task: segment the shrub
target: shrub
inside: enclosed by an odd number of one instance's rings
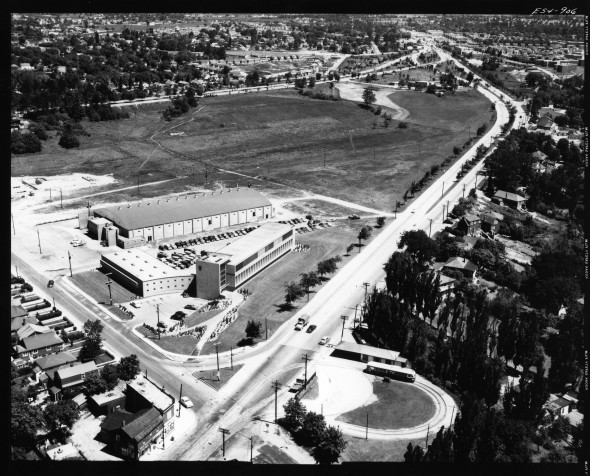
[[[398,126],[400,128],[408,128],[408,124],[405,122],[400,122]]]
[[[80,142],[76,136],[73,132],[65,132],[61,137],[58,144],[62,147],[67,149],[76,148],[80,146]]]
[[[237,342],[236,346],[237,345],[239,347],[250,346],[254,345],[254,339],[250,337],[246,337]]]
[[[15,154],[20,154],[33,153],[41,151],[41,143],[38,137],[34,134],[29,133],[23,134],[18,131],[11,132],[11,152]]]

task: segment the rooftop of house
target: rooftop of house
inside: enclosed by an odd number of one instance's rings
[[[60,366],[69,364],[78,360],[70,353],[65,351],[54,354],[51,354],[38,359],[35,363],[41,370],[46,371]]]
[[[32,317],[20,316],[22,317],[15,318],[11,320],[11,332],[17,331],[17,334],[19,330],[24,327],[28,324],[38,324],[39,322],[37,318],[33,317]]]
[[[462,217],[466,222],[470,223],[474,223],[482,220],[481,219],[479,216],[471,214],[467,214]]]
[[[52,332],[52,328],[45,326],[31,323],[27,323],[19,329],[18,328],[17,334],[20,339],[33,335],[40,334],[44,334]]]
[[[514,201],[517,202],[524,201],[528,200],[524,197],[515,193],[498,190],[494,195],[495,198],[499,198],[505,200]]]
[[[123,420],[127,424],[133,421],[133,419],[140,415],[141,412],[137,412],[136,414],[120,409],[115,409],[113,412],[107,415],[100,425],[100,428],[109,431],[115,430],[121,427]],[[147,409],[143,410],[147,412]]]
[[[19,304],[11,304],[11,318],[15,318],[19,317],[28,316],[28,312]]]
[[[47,333],[43,334],[39,334],[28,337],[23,338],[22,341],[23,345],[21,346],[28,351],[37,350],[44,347],[50,347],[54,345],[59,345],[64,343],[57,335],[54,331]]]
[[[122,431],[126,433],[131,438],[138,442],[141,441],[159,425],[160,425],[163,419],[160,413],[154,407],[140,411],[140,415],[135,418],[129,423],[122,427]]]
[[[119,387],[115,387],[115,388],[99,394],[93,395],[90,398],[99,406],[103,405],[117,399],[124,397],[125,395]]]
[[[166,411],[174,402],[174,399],[163,391],[143,375],[139,375],[134,379],[126,383],[131,388],[145,397],[144,398],[153,404],[155,408],[156,408],[162,412]]]
[[[465,258],[457,257],[451,257],[444,263],[443,268],[461,269],[465,269],[469,271],[477,271],[478,267],[474,263],[469,260]]]
[[[365,355],[370,355],[374,357],[382,358],[392,360],[396,360],[399,356],[399,352],[386,349],[379,348],[366,345],[349,342],[342,342],[336,346],[336,349],[344,351],[357,353]]]
[[[62,380],[68,378],[81,375],[98,369],[94,361],[89,361],[91,362],[82,363],[61,369],[56,372]]]

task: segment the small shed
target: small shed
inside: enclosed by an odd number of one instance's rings
[[[117,409],[124,408],[126,395],[116,386],[114,389],[98,394],[90,396],[88,400],[89,410],[96,415],[108,415],[112,413]]]

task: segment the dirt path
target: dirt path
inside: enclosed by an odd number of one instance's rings
[[[399,106],[388,97],[393,91],[388,88],[375,88],[376,104],[389,108],[394,110],[393,119],[398,120],[404,120],[411,114],[408,110]],[[357,102],[363,102],[362,96],[365,86],[361,84],[346,82],[335,84],[335,86],[339,91],[342,99]]]

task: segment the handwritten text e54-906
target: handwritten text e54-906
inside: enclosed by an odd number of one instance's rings
[[[554,8],[556,9],[548,8],[536,8],[532,13],[532,15],[544,14],[551,15],[575,15],[577,12],[577,8],[560,7],[562,8]]]

